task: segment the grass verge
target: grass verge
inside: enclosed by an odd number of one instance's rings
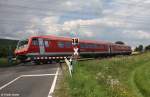
[[[64,73],[64,78],[62,82],[61,81],[60,89],[58,90],[56,95],[59,97],[150,97],[150,53],[146,53],[141,55],[133,56],[120,56],[106,59],[98,60],[94,60],[78,62],[79,63],[75,66],[75,70],[71,79],[68,74],[69,73]],[[65,92],[66,95],[62,96]]]

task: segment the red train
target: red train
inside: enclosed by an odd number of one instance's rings
[[[19,41],[18,44],[18,45],[15,51],[16,56],[21,60],[30,60],[36,62],[47,62],[51,60],[57,60],[64,59],[64,57],[67,57],[72,55],[74,51],[73,48],[72,42],[72,38],[65,37],[49,36],[33,36],[26,40]],[[78,46],[79,50],[80,56],[87,57],[105,56],[118,55],[127,55],[131,54],[132,51],[130,46],[117,44],[108,42],[96,41],[84,40],[80,40],[77,46]]]

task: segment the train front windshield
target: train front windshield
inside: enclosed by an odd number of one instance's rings
[[[28,43],[28,39],[24,40],[21,40],[18,42],[17,49],[19,49],[27,47]]]

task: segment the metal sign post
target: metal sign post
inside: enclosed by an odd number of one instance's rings
[[[68,58],[65,57],[65,61],[68,67],[71,78],[72,76],[73,69],[72,64],[72,55],[68,61]]]
[[[65,61],[68,67],[70,75],[72,78],[72,73],[74,68],[73,68],[75,64],[77,61],[78,55],[79,57],[79,51],[78,53],[79,49],[78,47],[79,41],[79,39],[77,38],[73,38],[72,41],[72,43],[74,47],[73,49],[74,51],[73,55],[68,59],[69,58],[65,57]]]

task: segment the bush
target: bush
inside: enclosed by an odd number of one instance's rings
[[[12,63],[8,63],[8,59],[6,58],[0,58],[0,67],[5,67],[17,65],[19,63],[16,61],[12,61]]]

